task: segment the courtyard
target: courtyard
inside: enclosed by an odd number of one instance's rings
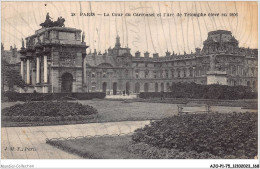
[[[79,156],[65,152],[59,149],[46,144],[46,139],[57,139],[92,137],[96,137],[110,135],[123,135],[132,134],[136,129],[144,127],[146,125],[150,124],[150,121],[158,120],[178,114],[178,104],[162,103],[139,102],[132,100],[105,100],[94,99],[96,100],[72,101],[70,102],[78,102],[84,105],[88,105],[92,106],[98,110],[98,115],[96,119],[90,123],[81,124],[59,125],[34,126],[18,127],[1,127],[2,139],[2,152],[1,157],[5,159],[16,159],[20,158],[35,159],[56,159],[81,158]],[[215,112],[229,113],[232,112],[257,112],[257,110],[249,109],[241,109],[241,107],[219,106],[212,106],[211,110]],[[2,109],[14,105],[19,102],[4,102],[2,105]],[[196,106],[191,109],[195,110],[201,110],[205,108]]]

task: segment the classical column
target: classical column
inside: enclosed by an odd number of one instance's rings
[[[30,84],[30,61],[31,60],[27,59],[27,74],[26,79],[27,77],[26,83],[29,84]]]
[[[47,59],[47,55],[44,55],[44,83],[48,83],[48,73],[47,75],[48,71],[48,66]]]
[[[36,58],[36,84],[39,84],[40,82],[40,58],[38,55]]]
[[[84,54],[82,55],[83,63],[83,75],[82,82],[84,86],[86,83],[86,54]]]
[[[21,60],[21,76],[24,81],[24,60]]]

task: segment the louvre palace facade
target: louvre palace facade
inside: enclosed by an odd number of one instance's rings
[[[25,38],[25,45],[22,41],[22,47],[20,51],[21,57],[21,74],[28,86],[24,92],[32,92],[34,91],[46,93],[67,92],[105,92],[112,95],[125,93],[130,94],[142,92],[152,92],[169,91],[169,87],[172,83],[183,82],[194,82],[198,84],[212,84],[216,83],[226,85],[234,86],[238,85],[249,86],[254,90],[257,90],[258,49],[240,48],[239,43],[235,38],[230,31],[222,30],[213,31],[208,33],[208,38],[204,41],[202,49],[196,48],[194,53],[177,54],[173,52],[166,51],[164,56],[159,56],[158,53],[149,53],[148,51],[142,54],[137,50],[132,56],[130,47],[121,47],[119,35],[116,37],[115,46],[106,50],[103,54],[95,50],[91,53],[86,53],[87,46],[85,42],[85,35],[81,30],[62,26],[44,26],[31,36]]]

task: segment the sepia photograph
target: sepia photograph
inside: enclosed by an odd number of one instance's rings
[[[149,159],[165,159],[170,160],[172,168],[181,167],[191,168],[196,166],[185,164],[187,160],[212,160],[201,168],[259,168],[258,125],[258,12],[259,2],[255,1],[113,1],[1,1],[1,164],[1,168],[37,168],[54,165],[55,161],[49,164],[43,161],[37,165],[29,160],[70,160],[65,162],[77,163],[77,160],[86,160],[91,163],[99,163],[89,159],[142,159],[147,164]],[[75,168],[87,166],[79,162]],[[183,161],[177,164],[178,159],[186,159]],[[235,160],[222,162],[217,160]],[[15,162],[22,159],[29,161]]]

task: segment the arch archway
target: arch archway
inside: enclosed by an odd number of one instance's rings
[[[170,85],[168,81],[166,84],[166,89],[168,93],[170,90]]]
[[[164,83],[161,83],[161,91],[164,92]]]
[[[140,85],[137,81],[137,83],[135,83],[135,93],[139,93],[140,91]]]
[[[149,85],[150,84],[146,83],[144,85],[144,92],[148,92],[149,90]]]
[[[130,83],[128,81],[126,84],[126,94],[129,95],[130,89]]]
[[[105,93],[106,93],[107,83],[105,81],[102,85],[102,92]]]
[[[250,87],[251,87],[251,85],[250,81],[247,81],[247,86]]]
[[[61,92],[66,92],[64,93],[71,92],[72,92],[73,78],[72,74],[68,73],[64,73],[61,78],[62,82],[61,83]]]
[[[158,92],[158,83],[155,83],[155,92]]]
[[[113,95],[116,95],[117,93],[117,82],[114,82],[113,85]]]

